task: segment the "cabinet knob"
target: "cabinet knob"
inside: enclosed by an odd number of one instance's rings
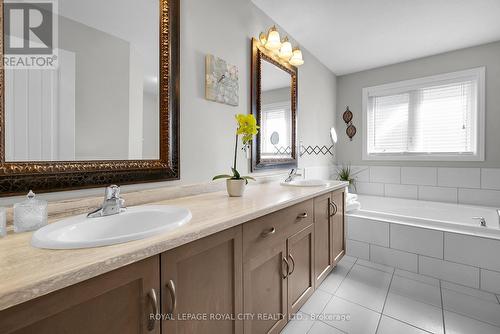
[[[308,217],[308,215],[306,211],[305,213],[299,214],[297,217],[300,219],[304,219]]]
[[[148,320],[148,325],[147,327],[148,331],[153,331],[155,328],[156,323],[156,319],[155,318],[158,313],[158,301],[156,293],[154,289],[151,289],[148,293],[148,298],[151,304],[153,317],[149,316],[151,317]]]
[[[269,236],[276,233],[276,230],[273,226],[272,228],[266,231],[262,232],[261,237],[264,238],[268,237]]]

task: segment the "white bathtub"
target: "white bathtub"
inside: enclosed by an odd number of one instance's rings
[[[361,209],[346,214],[346,251],[348,255],[449,282],[500,294],[500,231],[496,208],[422,201],[360,195]],[[480,226],[480,222],[471,218],[476,217],[485,217],[487,227]]]
[[[500,233],[499,218],[495,208],[467,205],[414,200],[362,195],[357,196],[361,205],[361,209],[348,214],[349,216],[366,218],[403,224],[458,233],[480,236],[491,238],[500,239]],[[479,220],[473,217],[483,217],[486,221],[486,226],[481,226]]]

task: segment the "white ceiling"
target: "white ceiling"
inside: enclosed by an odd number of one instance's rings
[[[490,42],[500,40],[500,0],[251,0],[261,9],[337,75],[341,75],[360,71]]]

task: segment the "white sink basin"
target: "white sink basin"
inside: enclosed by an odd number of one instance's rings
[[[282,182],[281,185],[286,186],[305,187],[314,187],[323,186],[327,185],[328,182],[323,180],[311,179],[306,179],[304,180],[295,180],[288,182]]]
[[[185,224],[191,220],[192,216],[190,211],[186,209],[172,206],[153,205],[151,206],[141,206],[129,208],[120,214],[95,218],[88,218],[84,215],[75,216],[46,226],[40,229],[33,234],[31,242],[32,246],[39,248],[56,249],[70,249],[87,248],[110,245],[147,238],[162,233],[173,230]]]

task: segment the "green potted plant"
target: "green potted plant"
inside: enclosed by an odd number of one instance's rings
[[[235,116],[238,126],[236,131],[236,135],[233,167],[231,167],[232,175],[224,174],[213,177],[213,180],[222,179],[226,179],[227,191],[230,197],[241,197],[249,180],[256,180],[249,176],[241,176],[237,169],[238,139],[241,134],[242,138],[243,148],[246,148],[252,140],[253,136],[257,134],[259,127],[254,116],[250,114],[249,115],[239,114]]]
[[[346,164],[348,165],[343,165],[339,168],[337,170],[337,180],[342,181],[349,182],[349,191],[357,190],[356,189],[356,181],[354,177],[355,173],[352,172],[352,169],[350,164]]]

